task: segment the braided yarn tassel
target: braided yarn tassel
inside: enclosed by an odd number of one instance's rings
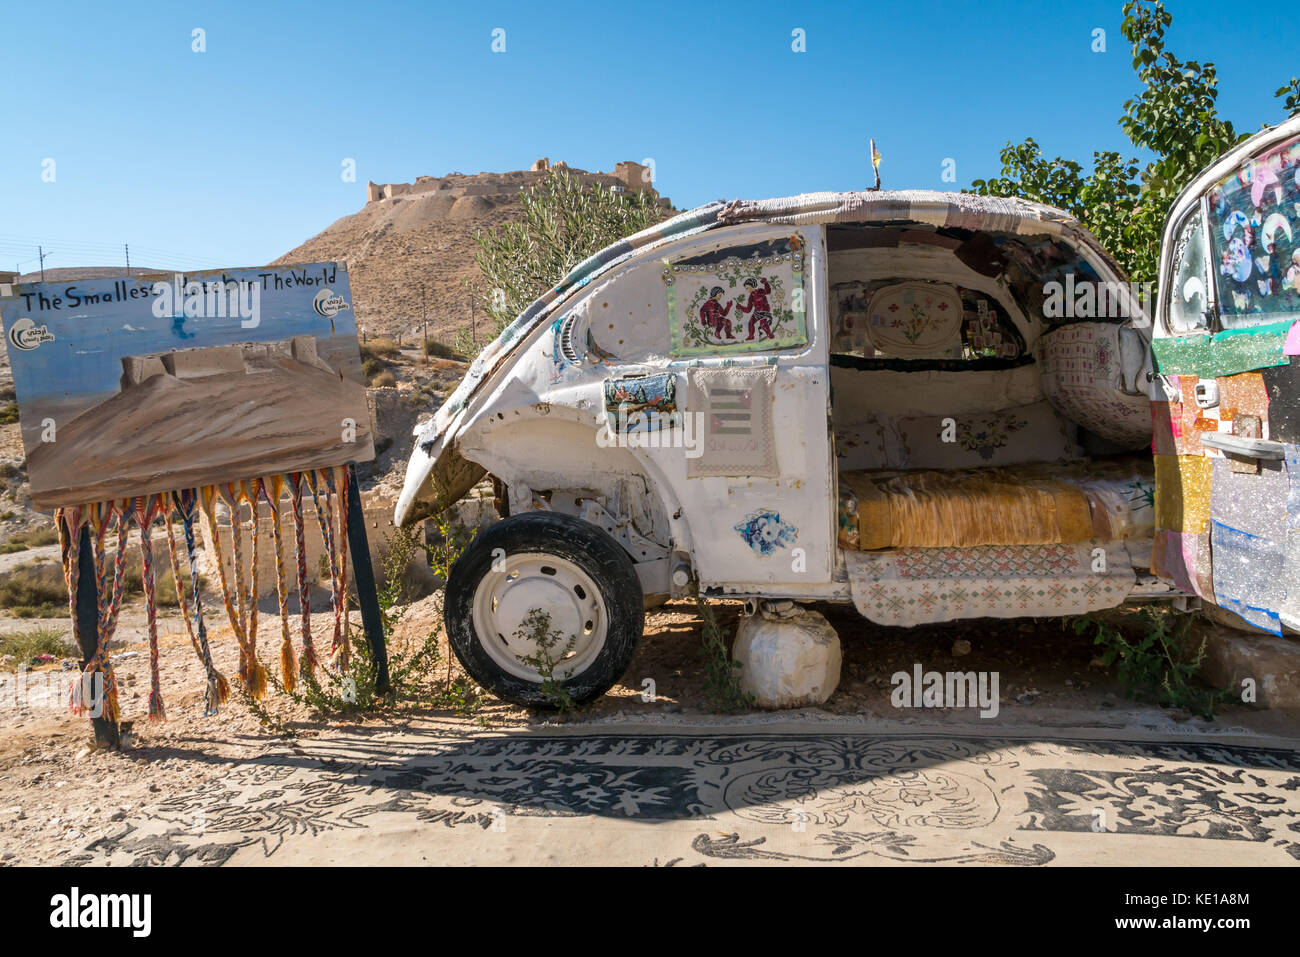
[[[283,476],[274,475],[262,481],[262,489],[271,510],[277,594],[281,631],[280,657],[282,682],[286,692],[292,693],[296,689],[297,671],[297,662],[290,634],[288,607],[288,592],[283,543],[281,503],[285,484]]]
[[[333,531],[334,507],[334,498],[330,488],[332,482],[326,470],[307,472],[307,480],[315,501],[317,521],[325,548],[331,581],[331,607],[334,617],[334,630],[331,645],[332,652],[337,648],[340,636],[342,602],[339,590],[338,562],[336,551],[336,538]]]
[[[212,530],[212,545],[224,607],[235,634],[240,651],[240,678],[251,695],[254,690],[252,669],[250,664],[242,610],[237,610],[230,593],[230,585],[220,544],[220,538],[215,516],[215,502],[219,493],[215,486],[204,486],[200,491],[202,506]],[[238,521],[232,512],[232,544],[238,541]],[[234,559],[236,577],[239,569],[239,550],[236,544]],[[236,589],[240,585],[237,576]]]
[[[182,520],[188,558],[193,602],[194,634],[197,639],[196,648],[204,665],[207,676],[207,687],[205,695],[205,714],[212,717],[218,713],[220,704],[226,703],[229,697],[229,685],[227,679],[215,669],[212,659],[201,604],[194,525],[195,513],[198,494],[194,489],[175,494],[175,501]],[[178,595],[180,594],[179,577],[177,577]],[[169,537],[172,530],[169,523]]]
[[[253,697],[258,700],[265,694],[267,683],[267,672],[257,655],[256,641],[258,624],[259,550],[258,498],[260,493],[260,480],[254,479],[249,482],[240,482],[232,513],[232,525],[241,518],[241,501],[247,501],[250,506],[252,546],[248,588],[241,593],[245,596],[245,606],[247,610],[247,631],[248,653],[251,667],[249,676]]]
[[[310,627],[309,597],[305,537],[305,526],[303,514],[301,484],[303,472],[289,472],[291,504],[294,523],[298,589],[300,603],[302,642],[300,654],[300,667],[302,675],[312,677],[318,662]]]
[[[147,498],[138,496],[132,501],[131,513],[139,529],[142,566],[142,577],[150,651],[150,693],[148,701],[148,716],[150,721],[165,720],[165,710],[162,698],[160,684],[156,597],[151,534],[151,527],[159,509],[159,498],[151,495]]]

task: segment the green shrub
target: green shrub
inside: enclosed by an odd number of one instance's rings
[[[57,530],[52,526],[43,525],[18,532],[11,536],[10,542],[19,544],[29,547],[35,547],[56,544],[58,540]]]
[[[49,627],[37,627],[24,632],[0,636],[0,655],[11,655],[20,663],[25,663],[42,654],[49,654],[57,658],[71,657],[79,654],[69,639],[61,629]]]
[[[26,565],[15,569],[0,581],[0,607],[8,610],[17,617],[59,617],[67,615],[69,610],[66,584],[63,577],[61,568],[51,565]]]
[[[1135,617],[1136,633],[1132,633],[1105,619],[1089,616],[1074,619],[1076,635],[1094,631],[1094,644],[1102,648],[1101,659],[1107,666],[1116,665],[1121,685],[1131,697],[1152,699],[1159,707],[1183,709],[1212,720],[1216,707],[1227,699],[1227,691],[1204,686],[1195,679],[1205,658],[1205,638],[1195,645],[1190,633],[1193,620],[1192,616],[1183,616],[1171,625],[1170,613],[1143,609]]]
[[[464,357],[449,345],[437,340],[429,340],[425,345],[425,352],[427,356],[434,358],[449,359],[461,361]]]
[[[520,192],[522,218],[476,234],[476,261],[483,279],[475,288],[479,308],[488,316],[487,328],[479,330],[479,344],[475,343],[465,327],[455,337],[455,346],[466,355],[473,355],[537,298],[561,280],[576,265],[608,245],[661,221],[666,214],[651,195],[637,190],[622,194],[600,187],[588,188],[567,170],[551,168],[541,182]]]

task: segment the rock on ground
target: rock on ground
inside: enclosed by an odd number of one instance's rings
[[[842,659],[839,637],[827,618],[816,612],[802,609],[790,617],[760,614],[740,619],[732,657],[742,665],[740,680],[743,689],[754,696],[760,708],[789,708],[822,704],[832,695],[839,683]]]

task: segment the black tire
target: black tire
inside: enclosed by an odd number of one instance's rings
[[[549,555],[566,560],[581,569],[594,583],[605,606],[607,621],[606,639],[598,654],[582,672],[565,677],[564,689],[578,705],[602,696],[623,674],[633,658],[644,627],[643,595],[639,577],[628,553],[600,527],[569,516],[551,512],[530,512],[506,518],[478,534],[449,571],[443,615],[451,647],[466,671],[478,684],[503,700],[528,707],[551,710],[557,703],[542,692],[541,685],[508,672],[486,652],[474,627],[473,614],[475,592],[492,565],[494,550],[503,549],[506,556],[524,553]]]

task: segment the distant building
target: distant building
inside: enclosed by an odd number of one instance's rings
[[[11,284],[17,283],[19,280],[19,272],[0,271],[0,285]]]
[[[444,177],[420,176],[412,183],[390,184],[367,183],[367,203],[397,199],[436,191],[454,198],[466,195],[492,197],[497,196],[513,198],[521,188],[537,184],[552,170],[566,170],[586,186],[598,185],[622,194],[634,191],[649,194],[663,206],[670,206],[667,199],[660,196],[653,184],[653,170],[648,166],[632,161],[619,161],[612,173],[598,171],[594,173],[569,166],[562,161],[553,161],[545,157],[534,162],[529,170],[503,173],[485,173],[466,175],[454,172]]]

